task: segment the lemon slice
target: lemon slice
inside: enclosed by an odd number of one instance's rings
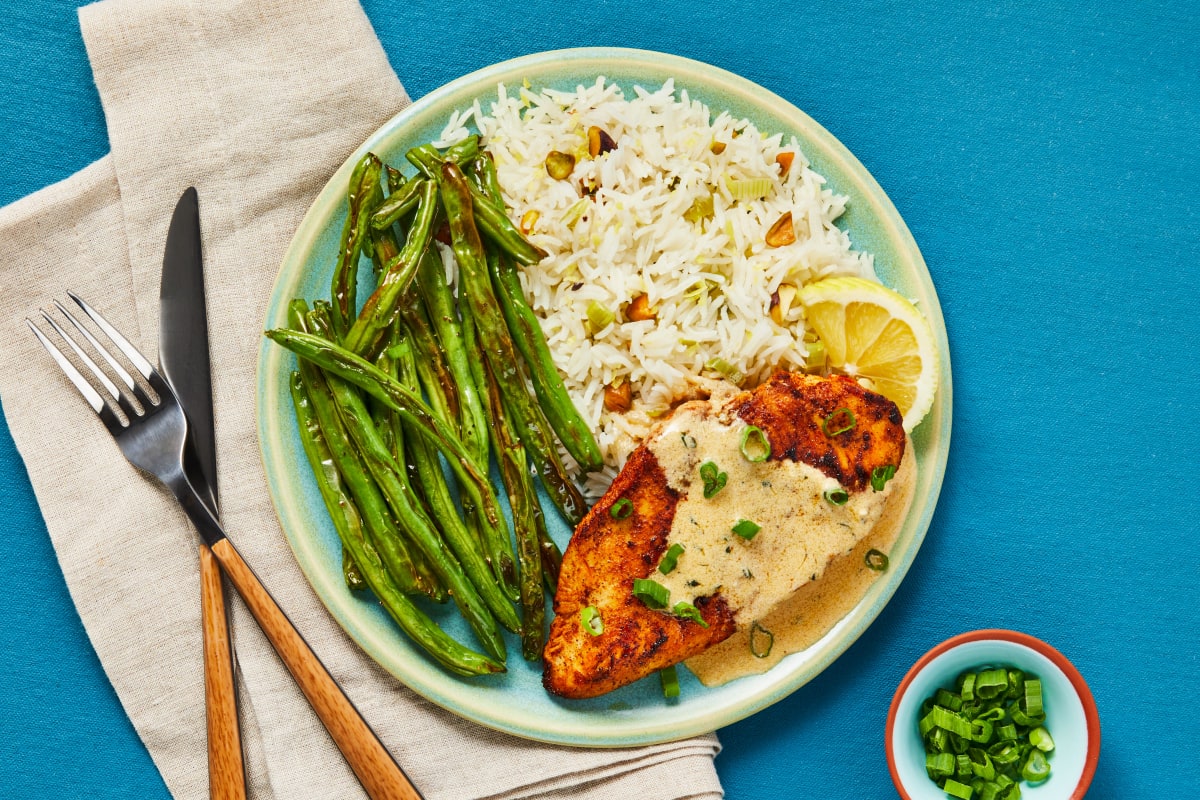
[[[894,401],[903,415],[903,428],[910,433],[931,409],[938,380],[939,368],[937,349],[929,323],[907,299],[883,285],[857,277],[836,277],[815,282],[801,289],[798,298],[805,309],[807,322],[820,337],[825,346],[828,362],[833,371],[858,379],[862,384]]]

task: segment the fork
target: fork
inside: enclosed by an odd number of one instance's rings
[[[72,291],[68,295],[136,369],[153,394],[136,382],[125,391],[120,390],[63,326],[43,309],[42,316],[115,403],[121,414],[117,413],[65,354],[30,319],[25,319],[33,333],[100,418],[129,462],[158,479],[174,495],[238,592],[372,800],[422,800],[420,794],[228,538],[221,525],[204,504],[184,469],[184,450],[188,430],[186,418],[170,385],[145,357],[100,314]],[[111,369],[122,370],[117,359],[57,300],[55,306]]]

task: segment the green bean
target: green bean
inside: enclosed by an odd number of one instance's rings
[[[535,509],[535,520],[537,524],[538,539],[542,562],[543,573],[548,591],[552,597],[556,593],[558,577],[561,569],[563,555],[558,546],[550,536],[546,527],[544,516],[539,504]]]
[[[323,435],[337,458],[332,464],[340,475],[354,500],[376,550],[380,552],[393,578],[404,592],[434,594],[436,590],[422,576],[398,531],[382,496],[353,447],[346,438],[340,424],[328,426]],[[327,406],[332,410],[332,399],[324,375],[313,365],[301,361],[299,368],[306,394],[315,407],[318,418],[330,418],[324,412]],[[306,327],[305,305],[303,300],[293,300],[289,305],[289,321],[298,327]]]
[[[432,225],[437,210],[436,185],[429,181],[423,189],[417,216],[402,250],[387,265],[381,281],[345,335],[343,342],[347,350],[357,354],[372,357],[371,349],[377,347],[384,332],[392,320],[396,306],[411,281],[423,254],[429,244]]]
[[[335,330],[339,336],[345,333],[357,311],[357,273],[360,253],[366,249],[369,255],[371,249],[367,229],[367,222],[372,206],[382,199],[381,175],[383,163],[372,153],[366,153],[356,165],[350,179],[347,196],[349,211],[343,227],[339,252],[331,283],[334,314],[333,318]]]
[[[425,179],[417,178],[398,187],[377,207],[370,220],[371,226],[377,230],[386,229],[403,218],[418,206],[425,183]],[[389,183],[393,173],[402,174],[388,166]]]
[[[455,673],[466,676],[492,674],[505,671],[503,664],[465,647],[442,631],[406,596],[387,571],[363,535],[362,528],[351,523],[349,516],[342,513],[344,507],[338,499],[345,496],[330,486],[328,478],[332,471],[326,468],[335,461],[328,440],[323,436],[316,410],[305,391],[299,373],[293,373],[291,384],[293,401],[296,408],[303,447],[340,539],[362,572],[363,578],[388,613],[404,632],[443,666]],[[338,525],[339,517],[344,524]]]
[[[475,455],[477,465],[486,469],[488,459],[487,425],[482,401],[471,374],[469,352],[473,352],[464,347],[463,332],[453,296],[446,282],[444,270],[440,260],[433,252],[427,252],[418,269],[416,281],[435,333],[445,353],[446,362],[454,381],[460,410],[459,429],[464,445]]]
[[[420,298],[417,294],[410,292],[400,303],[399,312],[414,351],[420,357],[413,359],[428,402],[432,410],[448,423],[453,422],[455,427],[459,427],[459,416],[458,395],[442,349],[432,333],[431,326]],[[419,392],[419,387],[409,386],[415,392]]]
[[[478,187],[470,186],[471,198],[474,208],[475,217],[480,231],[502,250],[519,263],[526,266],[532,266],[546,257],[547,253],[527,240],[514,225],[503,208],[484,195]]]
[[[347,380],[385,403],[408,421],[416,424],[416,430],[442,452],[469,498],[481,508],[487,524],[495,527],[506,540],[507,532],[492,486],[487,477],[476,465],[462,443],[444,423],[433,415],[421,399],[393,378],[360,357],[329,341],[305,332],[282,328],[265,331],[265,335],[301,357],[318,365],[324,370]]]
[[[472,160],[479,154],[479,135],[472,134],[448,148],[444,153],[432,144],[428,143],[415,147],[406,152],[406,159],[424,175],[431,179],[437,180],[442,163],[452,163],[460,167]]]
[[[395,193],[405,185],[407,180],[401,171],[390,165],[385,165],[386,184],[387,184],[389,195]]]
[[[481,551],[479,540],[474,541],[459,515],[435,451],[417,435],[410,435],[413,457],[432,512],[431,517],[439,521],[442,533],[469,578],[496,619],[509,630],[517,631],[522,624],[514,609],[493,578],[491,570]],[[414,389],[417,375],[414,353],[407,339],[403,339],[391,348],[396,352],[401,382]]]
[[[380,433],[396,467],[397,475],[413,493],[427,515],[431,509],[419,489],[419,477],[408,453],[412,448],[406,446],[402,420],[399,415],[376,398],[368,396],[372,419]],[[446,590],[418,550],[413,555],[414,568],[418,576],[431,590],[426,592],[437,602],[445,602],[447,598]],[[397,366],[386,350],[377,360],[376,364],[380,370],[393,377],[397,377]]]
[[[360,591],[368,587],[360,569],[354,561],[353,557],[348,549],[343,544],[342,555],[342,567],[343,577],[347,588],[353,591]],[[357,525],[361,528],[361,521],[357,521]],[[330,512],[332,518],[335,512]]]
[[[443,159],[441,152],[431,144],[427,143],[410,149],[405,155],[406,159],[427,178],[436,181]]]
[[[481,538],[501,582],[512,600],[519,602],[520,596],[516,573],[515,555],[507,534],[502,538],[495,535],[487,526],[480,524]],[[483,357],[475,357],[468,361],[469,380],[476,386],[479,397],[487,404],[488,386]],[[471,353],[480,353],[478,346],[475,326],[470,310],[464,303],[462,309],[462,326],[464,349]],[[490,432],[494,426],[494,417],[490,411],[490,404],[483,407],[485,419],[483,430]]]
[[[513,515],[514,528],[517,532],[517,551],[520,568],[520,598],[522,609],[521,639],[523,657],[534,662],[540,657],[544,639],[545,611],[545,598],[542,585],[542,569],[537,526],[533,511],[538,506],[536,494],[527,465],[525,450],[512,426],[501,398],[499,381],[495,380],[489,367],[489,403],[493,417],[492,434],[503,481],[506,487]]]
[[[484,151],[472,163],[472,172],[471,176],[473,184],[480,189],[482,193],[500,208],[504,210],[503,194],[494,160],[490,152]]]
[[[576,408],[564,385],[547,344],[539,321],[526,301],[516,269],[507,259],[497,254],[494,258],[489,254],[488,264],[497,289],[496,293],[515,344],[526,361],[539,403],[549,423],[566,449],[587,473],[603,467],[603,459],[593,433]]]
[[[508,259],[491,250],[487,255],[487,262],[497,297],[515,344],[529,367],[529,373],[542,409],[559,439],[586,473],[603,467],[603,459],[590,427],[578,412],[564,385],[549,349],[540,322],[526,300],[517,269]],[[474,183],[497,207],[502,208],[502,198],[496,169],[490,154],[485,152],[474,163]]]
[[[327,379],[343,422],[351,438],[357,446],[371,474],[404,531],[421,552],[447,589],[454,602],[488,653],[502,661],[505,656],[505,645],[494,618],[461,566],[449,551],[432,522],[420,507],[411,489],[397,474],[396,467],[372,422],[365,404],[351,383],[331,374]]]
[[[492,289],[478,232],[474,225],[470,189],[460,170],[455,165],[447,163],[442,168],[441,196],[450,226],[452,244],[458,264],[467,304],[476,326],[477,342],[493,371],[494,378],[502,384],[504,401],[517,425],[522,441],[529,450],[549,495],[572,525],[578,524],[586,511],[586,502],[561,464],[549,425],[537,404],[530,397],[512,339]]]

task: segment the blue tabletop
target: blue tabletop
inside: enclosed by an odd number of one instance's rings
[[[1194,794],[1194,742],[1200,733],[1196,649],[1188,635],[1198,622],[1200,495],[1193,479],[1200,436],[1196,295],[1200,239],[1200,5],[1130,0],[1096,11],[1079,2],[770,4],[735,0],[690,0],[685,5],[623,0],[575,4],[526,0],[513,16],[472,0],[457,4],[368,0],[364,5],[398,74],[414,99],[466,72],[528,52],[588,44],[644,48],[689,56],[741,74],[794,102],[841,139],[876,177],[908,223],[931,269],[949,331],[955,383],[953,437],[945,483],[932,526],[910,574],[878,621],[827,672],[774,707],[719,732],[725,747],[716,764],[730,798],[892,796],[883,749],[883,724],[894,687],[921,653],[952,634],[982,627],[1011,627],[1045,639],[1071,659],[1089,683],[1099,706],[1104,742],[1091,797],[1186,797]],[[0,796],[166,799],[167,791],[114,695],[72,606],[19,456],[0,420],[0,492],[7,522],[0,540],[0,674]],[[78,30],[73,0],[28,0],[0,7],[0,206],[67,176],[108,152],[104,121]]]

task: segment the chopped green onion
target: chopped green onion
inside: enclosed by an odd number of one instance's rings
[[[1041,782],[1049,776],[1050,766],[1046,756],[1054,747],[1053,738],[1041,724],[1044,719],[1041,680],[1012,667],[985,667],[962,672],[953,683],[954,689],[938,688],[920,704],[917,731],[924,743],[927,775],[950,796],[978,800],[1018,800],[1021,795],[1020,781]]]
[[[750,520],[744,519],[739,519],[737,523],[732,526],[732,531],[742,538],[748,541],[752,540],[757,534],[761,530],[761,526]]]
[[[872,570],[881,572],[887,570],[889,565],[889,559],[888,555],[876,549],[872,548],[865,554],[864,559],[865,565]]]
[[[727,178],[726,184],[734,200],[744,201],[764,198],[772,191],[772,181],[768,178],[737,179]]]
[[[874,491],[882,491],[888,481],[893,478],[896,472],[896,466],[889,464],[872,470],[870,479],[870,483]]]
[[[941,778],[946,778],[950,777],[954,774],[955,762],[954,754],[943,752],[937,753],[930,753],[926,755],[926,769],[930,778],[936,781]]]
[[[632,594],[640,600],[648,607],[652,609],[663,609],[668,605],[670,594],[668,588],[651,579],[634,579],[633,584]]]
[[[695,449],[697,445],[697,442],[694,436],[686,433],[681,434],[681,440],[685,448],[690,449]]]
[[[688,209],[683,213],[683,218],[689,222],[695,224],[705,219],[711,218],[714,213],[714,202],[712,194],[710,193],[696,198]]]
[[[634,508],[632,501],[625,497],[620,497],[610,508],[609,513],[612,518],[618,520],[622,520],[627,518],[632,515]]]
[[[740,450],[745,459],[753,463],[764,462],[771,454],[771,446],[765,433],[758,427],[750,425],[743,429],[740,440]]]
[[[833,505],[838,506],[843,506],[849,501],[849,494],[842,488],[837,489],[827,490],[824,494],[824,499]]]
[[[669,699],[678,697],[680,694],[680,688],[676,666],[672,665],[659,671],[660,680],[664,697]]]
[[[678,558],[684,551],[684,546],[678,543],[674,543],[666,551],[658,567],[658,571],[663,574],[668,574],[676,568]]]
[[[703,495],[705,499],[710,499],[726,486],[728,478],[727,473],[721,472],[715,463],[711,461],[702,463],[699,469],[699,473],[703,484]]]
[[[581,610],[580,615],[581,625],[587,632],[593,636],[597,636],[603,633],[603,623],[600,615],[597,609],[592,606],[587,606]]]
[[[592,203],[587,197],[582,197],[565,210],[559,220],[568,227],[572,229],[586,213]]]
[[[1043,714],[1042,690],[1040,680],[1034,679],[1026,680],[1024,685],[1025,691],[1024,693],[1026,713],[1031,717],[1036,717]]]
[[[774,636],[772,632],[761,626],[759,622],[754,621],[751,627],[749,639],[749,645],[751,654],[758,658],[766,658],[769,656],[774,644]]]
[[[1021,775],[1024,780],[1033,783],[1044,781],[1049,775],[1050,771],[1050,767],[1045,755],[1040,749],[1034,748],[1030,750],[1021,770]]]
[[[605,328],[615,320],[615,314],[603,304],[595,300],[591,300],[586,309],[586,314],[594,332],[597,332]]]
[[[723,358],[717,357],[706,362],[705,367],[720,373],[725,376],[727,380],[736,385],[740,385],[746,376],[732,364]]]
[[[675,616],[691,620],[698,623],[702,627],[707,629],[709,625],[703,618],[699,610],[693,605],[683,601],[679,601],[672,607],[672,611]]]
[[[1044,752],[1049,752],[1053,750],[1055,746],[1053,739],[1045,727],[1037,727],[1029,732],[1029,742],[1036,748]]]
[[[813,342],[806,343],[806,347],[805,368],[812,371],[817,371],[824,367],[826,360],[826,349],[823,341],[819,339]]]
[[[984,670],[977,678],[976,693],[981,699],[991,699],[1003,694],[1008,687],[1008,675],[1006,670],[1002,669]]]
[[[971,786],[960,783],[952,778],[948,778],[942,788],[949,795],[953,797],[960,798],[960,800],[968,800],[972,797],[973,791]]]
[[[854,413],[848,408],[842,407],[837,409],[825,418],[822,424],[822,429],[827,436],[832,437],[853,430],[856,425],[856,419]]]

